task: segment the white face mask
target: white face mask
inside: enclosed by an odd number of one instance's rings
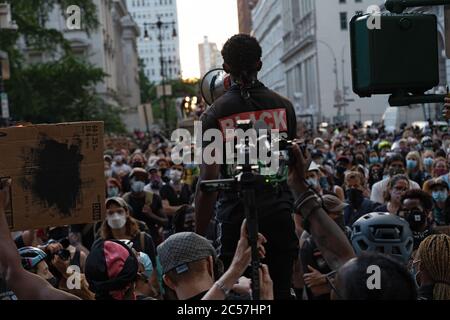
[[[182,176],[182,172],[177,170],[171,170],[169,176],[169,178],[175,182],[176,182],[180,181]]]
[[[131,190],[135,193],[139,193],[143,192],[145,187],[145,183],[141,181],[133,181],[131,184]]]
[[[106,219],[107,219],[107,222],[110,227],[115,230],[120,229],[124,227],[126,223],[126,216],[117,212],[116,212],[111,215],[108,215]]]

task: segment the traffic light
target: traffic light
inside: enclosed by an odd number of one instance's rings
[[[436,15],[424,14],[381,14],[377,16],[379,20],[378,27],[374,27],[370,20],[374,18],[371,14],[353,16],[350,25],[352,63],[353,91],[361,97],[369,97],[374,94],[421,95],[439,84],[439,61],[437,23]]]

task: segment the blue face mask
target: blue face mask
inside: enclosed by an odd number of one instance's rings
[[[321,177],[319,181],[319,183],[322,189],[327,190],[329,189],[329,185],[328,181],[326,177]]]
[[[385,159],[385,157],[380,157],[380,163],[384,163]]]
[[[117,197],[119,194],[119,188],[115,187],[111,187],[109,188],[108,189],[108,197],[112,198],[113,197]]]
[[[369,160],[370,164],[375,164],[380,162],[380,159],[377,157],[370,157]]]
[[[431,193],[433,198],[436,202],[445,202],[448,196],[448,192],[444,191],[435,191]]]
[[[407,160],[407,168],[410,169],[415,169],[417,166],[417,161],[415,160]]]
[[[317,179],[313,178],[308,178],[310,179],[307,179],[308,184],[314,187],[318,186],[319,183]]]
[[[424,160],[424,164],[425,166],[430,167],[432,166],[434,162],[433,158],[425,158]]]

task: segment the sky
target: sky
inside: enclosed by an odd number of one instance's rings
[[[183,78],[200,77],[198,44],[202,43],[204,36],[208,36],[210,42],[215,42],[220,50],[227,39],[238,32],[238,25],[237,0],[177,0],[180,41],[181,69],[182,67]]]

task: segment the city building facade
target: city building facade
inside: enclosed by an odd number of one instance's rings
[[[258,2],[258,0],[237,0],[238,11],[239,31],[240,33],[247,34],[251,34],[252,30],[252,14],[251,12]]]
[[[259,41],[263,51],[262,61],[263,66],[258,79],[271,89],[285,96],[286,94],[286,82],[284,72],[284,66],[281,59],[283,55],[283,40],[282,36],[283,30],[282,5],[282,1],[276,0],[259,0],[252,12],[252,16],[253,34]]]
[[[140,97],[139,70],[137,44],[137,40],[140,31],[127,9],[126,0],[94,0],[97,10],[97,18],[99,22],[99,27],[88,34],[84,30],[68,29],[66,20],[62,14],[63,8],[56,6],[49,15],[46,26],[63,32],[64,36],[70,43],[74,55],[85,60],[96,67],[101,68],[107,75],[101,83],[97,84],[96,91],[107,103],[124,108],[123,121],[129,130],[140,127],[139,122],[137,108],[141,104]],[[44,53],[27,47],[24,41],[20,41],[19,46],[25,53],[27,63],[38,63],[58,58],[58,53]]]
[[[203,43],[199,44],[199,57],[200,73],[200,77],[202,77],[209,71],[215,68],[222,68],[223,63],[223,59],[221,53],[218,49],[216,43],[209,42],[208,37],[205,35]]]
[[[141,29],[141,34],[138,40],[138,46],[139,56],[143,61],[145,65],[144,72],[151,82],[159,84],[162,80],[161,65],[160,61],[161,57],[160,46],[158,39],[158,31],[149,27],[145,27],[145,24],[151,23],[153,24],[157,22],[159,17],[164,24],[173,23],[177,34],[179,34],[178,29],[178,19],[177,4],[176,0],[127,0],[128,8],[133,18]],[[179,42],[179,37],[173,37],[173,27],[163,27],[162,38],[162,52],[164,59],[164,73],[166,79],[176,79],[181,77],[181,72]],[[145,38],[145,28],[147,30],[149,37]]]

